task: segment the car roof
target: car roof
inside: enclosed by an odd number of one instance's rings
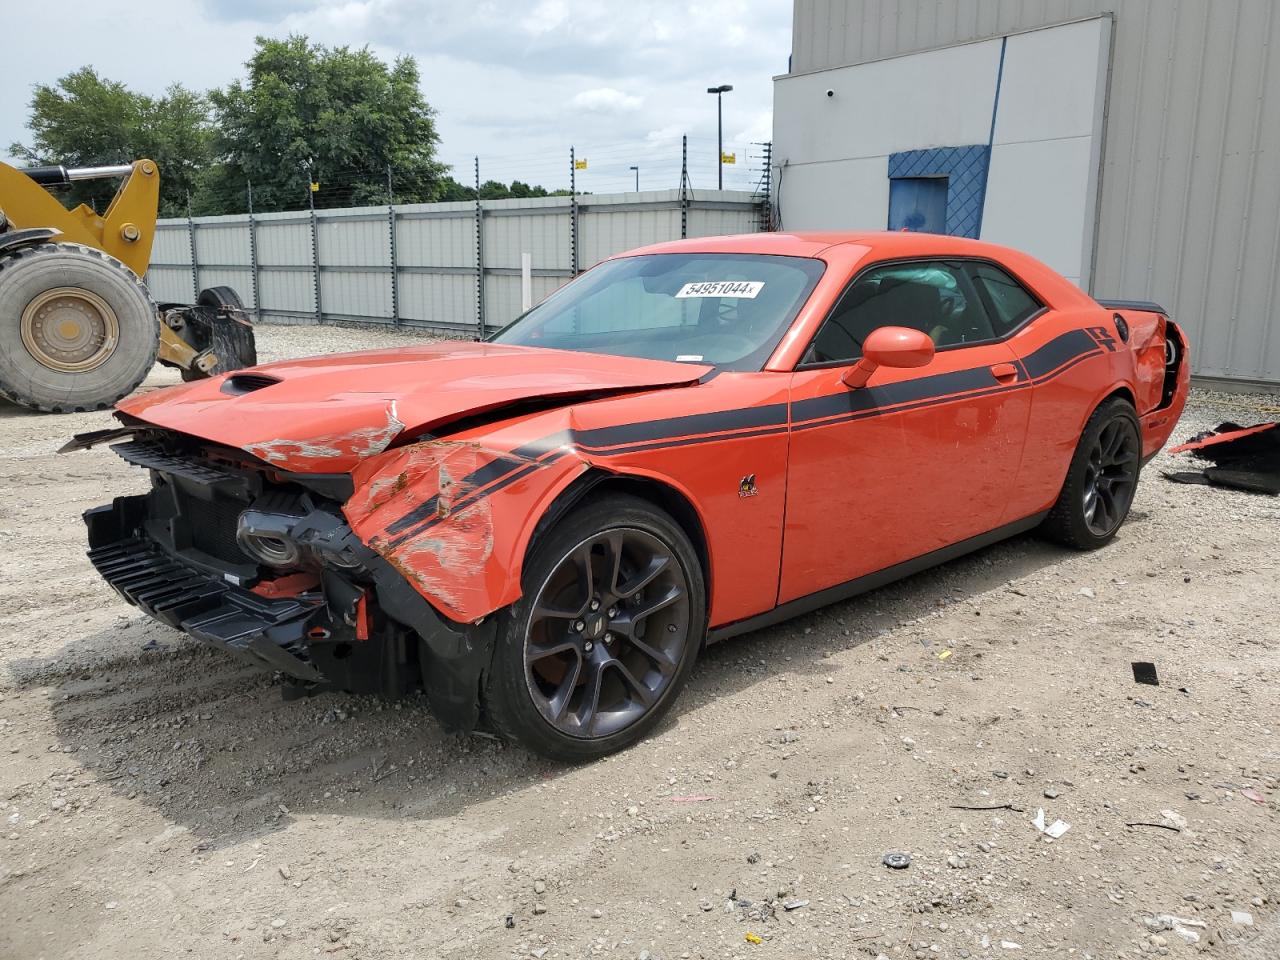
[[[628,251],[620,256],[668,253],[746,253],[813,257],[832,247],[845,245],[864,247],[878,259],[882,257],[936,256],[940,255],[975,256],[1002,259],[1012,251],[999,245],[967,238],[915,232],[867,231],[863,232],[801,232],[761,233],[697,238],[664,242]]]
[[[731,253],[804,257],[830,260],[836,251],[841,251],[843,262],[860,264],[899,259],[951,257],[981,258],[1000,264],[1032,289],[1043,302],[1058,309],[1096,307],[1096,303],[1076,285],[1042,262],[1016,249],[980,240],[929,233],[879,231],[833,232],[784,232],[705,237],[664,242],[620,253],[616,258],[640,255],[683,253]]]

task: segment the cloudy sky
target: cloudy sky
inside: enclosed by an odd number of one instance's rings
[[[30,87],[12,78],[48,83],[85,63],[139,91],[156,94],[174,81],[199,90],[221,85],[240,74],[257,35],[303,33],[324,44],[366,45],[388,60],[401,53],[417,57],[425,97],[438,112],[442,159],[455,166],[459,179],[470,180],[473,156],[480,155],[483,179],[521,179],[553,187],[566,184],[570,144],[588,159],[588,171],[579,174],[579,189],[601,192],[631,184],[630,164],[639,164],[642,190],[678,186],[681,134],[689,134],[693,187],[712,187],[715,174],[715,98],[705,88],[727,82],[736,88],[724,97],[726,150],[737,152],[738,165],[726,168],[726,187],[749,187],[760,150],[750,142],[770,139],[772,76],[786,71],[790,45],[790,0],[526,0],[129,0],[63,0],[55,29],[43,4],[26,2],[5,11],[6,32],[21,42],[4,44],[8,82],[0,86],[0,147],[25,138]]]

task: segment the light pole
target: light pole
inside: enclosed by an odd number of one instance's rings
[[[707,93],[717,95],[717,126],[718,134],[717,138],[718,148],[717,157],[718,179],[718,189],[723,190],[723,135],[722,112],[722,94],[733,90],[732,85],[723,84],[718,86],[707,88]]]
[[[633,165],[628,167],[629,170],[634,171],[635,175],[635,192],[639,192],[639,169],[638,165]]]

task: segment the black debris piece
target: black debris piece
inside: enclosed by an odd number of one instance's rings
[[[1180,828],[1170,824],[1150,822],[1131,822],[1124,825],[1129,828],[1140,827],[1147,827],[1161,829],[1177,833],[1181,832]]]
[[[1136,683],[1155,686],[1159,686],[1159,681],[1155,665],[1150,662],[1132,662],[1131,665],[1134,679]]]
[[[1198,434],[1183,444],[1171,449],[1170,453],[1188,452],[1198,458],[1215,464],[1202,471],[1172,471],[1164,473],[1165,478],[1178,483],[1202,484],[1272,495],[1280,495],[1280,430],[1275,422],[1260,423],[1246,428],[1229,422],[1221,424],[1212,431]]]

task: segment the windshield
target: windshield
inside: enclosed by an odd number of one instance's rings
[[[604,262],[564,287],[493,337],[493,342],[654,359],[703,363],[733,370],[760,370],[805,301],[825,268],[820,260],[785,256],[693,253],[638,256]]]

